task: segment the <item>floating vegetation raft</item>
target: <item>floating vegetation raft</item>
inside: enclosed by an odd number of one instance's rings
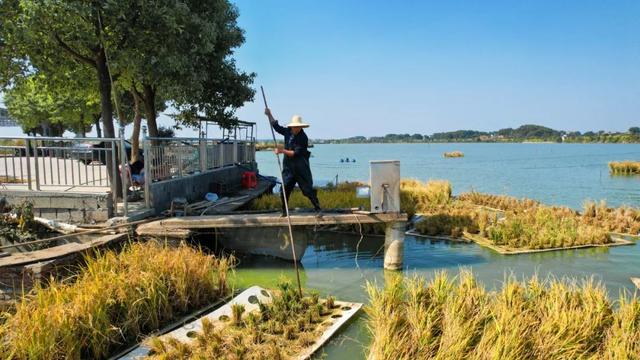
[[[340,318],[343,311],[333,297],[321,300],[315,291],[302,298],[290,282],[280,282],[277,290],[272,292],[272,300],[269,304],[259,303],[258,310],[247,312],[243,304],[231,304],[231,316],[222,315],[220,319],[223,323],[204,317],[201,322],[201,330],[189,337],[195,340],[188,345],[173,338],[166,339],[158,338],[149,339],[147,343],[151,350],[151,359],[280,359],[295,358],[308,351],[308,348],[318,342],[324,331]]]
[[[609,165],[610,173],[616,175],[633,175],[640,174],[640,161],[622,161],[618,162],[610,162]]]
[[[442,155],[446,158],[455,158],[464,157],[464,153],[460,151],[454,151],[450,152],[446,152]]]
[[[582,213],[566,207],[547,206],[530,199],[519,199],[508,196],[472,192],[464,193],[442,205],[431,203],[419,210],[423,217],[416,225],[416,229],[421,235],[436,236],[450,236],[456,238],[465,237],[482,245],[494,247],[501,251],[557,249],[583,246],[618,245],[627,244],[623,241],[614,241],[609,233],[618,233],[624,235],[637,235],[640,231],[640,210],[626,207],[608,208],[605,202],[598,203],[586,202]]]
[[[36,288],[16,305],[15,313],[7,315],[5,321],[0,327],[0,358],[7,359],[75,359],[82,358],[105,359],[115,350],[138,340],[142,336],[169,324],[179,316],[215,302],[231,293],[227,285],[227,275],[232,265],[232,260],[228,258],[214,258],[185,245],[173,249],[154,242],[130,244],[122,253],[106,252],[87,259],[87,264],[73,281],[63,282],[51,282],[47,288]]]
[[[622,296],[614,307],[602,285],[589,280],[583,282],[552,280],[542,282],[535,277],[523,283],[509,278],[498,292],[488,292],[478,284],[471,273],[463,271],[456,282],[442,271],[429,282],[420,277],[404,281],[400,278],[391,279],[382,290],[369,283],[367,287],[371,304],[366,307],[368,327],[372,340],[369,350],[369,359],[383,360],[390,359],[636,359],[640,353],[640,300]]]

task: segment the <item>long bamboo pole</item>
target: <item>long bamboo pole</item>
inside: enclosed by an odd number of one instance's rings
[[[279,154],[275,151],[275,155],[277,159],[279,170],[281,182],[281,188],[283,200],[284,205],[287,218],[290,242],[296,275],[299,294],[302,298],[302,291],[297,258],[292,231],[292,227],[287,199],[282,165]],[[269,118],[269,127],[271,131],[274,144],[277,150],[277,143],[273,126],[272,127],[271,122]],[[268,109],[267,101],[263,87],[261,85],[261,91],[264,103],[266,109]]]

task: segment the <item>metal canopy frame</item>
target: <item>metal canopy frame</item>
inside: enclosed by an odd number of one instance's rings
[[[209,138],[209,128],[211,125],[216,126],[222,131],[222,137],[223,141],[232,140],[241,140],[253,142],[255,141],[255,137],[257,133],[257,124],[253,122],[238,120],[235,125],[230,128],[222,127],[217,121],[204,117],[199,116],[198,119],[200,123],[199,130],[199,138]]]

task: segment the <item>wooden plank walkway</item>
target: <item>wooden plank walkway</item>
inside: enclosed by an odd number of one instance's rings
[[[190,235],[192,229],[231,228],[264,227],[286,227],[288,223],[286,217],[281,217],[279,213],[262,213],[260,214],[242,214],[222,215],[178,217],[155,221],[139,226],[136,231],[139,235],[154,236],[185,237]],[[381,214],[373,214],[365,212],[355,212],[353,213],[325,213],[320,218],[313,213],[297,213],[291,215],[291,225],[298,226],[333,225],[387,223],[401,221],[407,221],[407,215],[395,213]]]
[[[86,251],[92,248],[101,246],[111,242],[119,241],[125,238],[127,234],[122,232],[121,234],[105,235],[85,243],[69,243],[35,251],[20,253],[15,253],[9,256],[0,259],[0,267],[21,265],[48,260]]]

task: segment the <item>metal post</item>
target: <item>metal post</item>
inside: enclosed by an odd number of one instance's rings
[[[25,139],[25,144],[26,164],[26,168],[28,185],[28,189],[32,191],[32,185],[30,157],[29,151],[31,144],[31,142],[29,138]]]
[[[203,174],[207,169],[207,161],[206,163],[207,157],[206,144],[206,140],[205,140],[201,138],[199,140],[199,153],[200,169]]]
[[[145,173],[144,174],[144,188],[145,206],[147,209],[151,209],[150,192],[151,172],[151,168],[152,164],[149,157],[150,153],[149,147],[151,146],[149,141],[146,136],[146,127],[143,128],[144,136],[143,142],[144,162],[145,162],[144,169]]]
[[[127,193],[128,187],[125,174],[125,170],[127,163],[125,144],[124,136],[125,128],[121,125],[119,130],[120,140],[120,148],[121,170],[120,172],[122,185],[123,208],[124,216],[128,216],[128,210]]]
[[[233,143],[233,164],[239,163],[238,162],[238,147],[239,145],[237,140],[234,140]]]
[[[35,176],[36,190],[40,192],[39,175],[39,169],[37,140],[35,140],[34,143],[34,154],[35,172]],[[31,151],[31,148],[26,150]]]
[[[225,144],[221,142],[218,147],[219,149],[219,167],[222,167],[226,165],[225,162],[224,151],[225,153]]]
[[[111,188],[115,212],[117,213],[117,207],[118,201],[117,196],[117,162],[116,147],[117,145],[115,141],[111,140],[109,142],[111,149],[111,176],[107,178],[111,180]],[[108,157],[105,151],[105,159]],[[109,169],[106,170],[109,171]]]

